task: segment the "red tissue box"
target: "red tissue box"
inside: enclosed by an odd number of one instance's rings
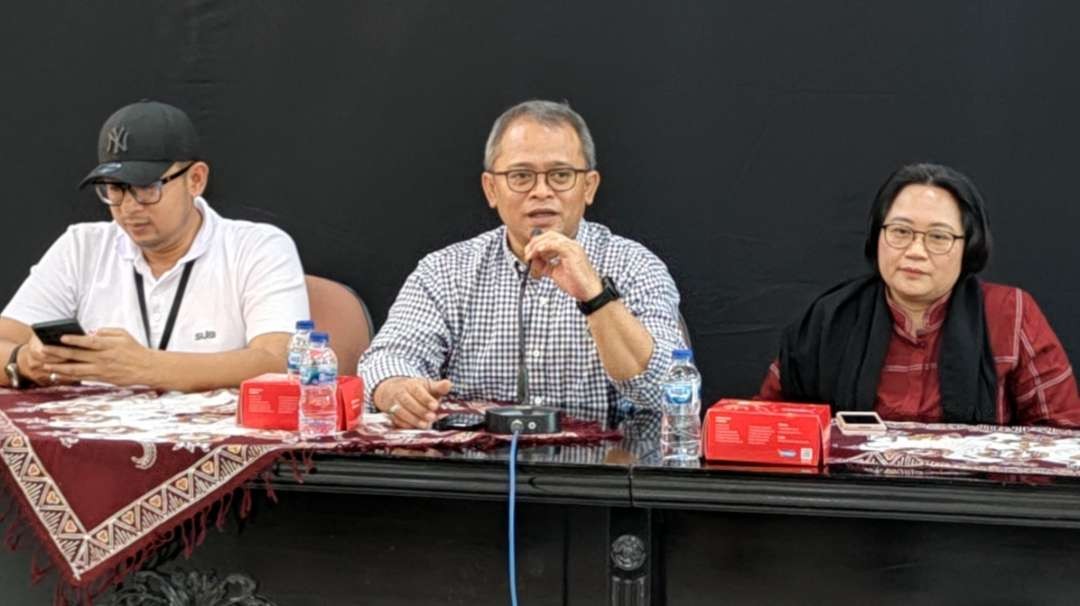
[[[268,373],[245,381],[241,384],[239,403],[237,409],[237,424],[248,428],[289,430],[294,431],[298,429],[298,410],[300,387],[298,383],[289,379],[288,374]],[[346,430],[354,428],[362,415],[364,390],[362,377],[354,376],[339,376],[336,394],[338,402],[338,430]]]
[[[723,399],[710,406],[706,414],[703,439],[705,458],[709,460],[770,463],[793,465],[817,466],[827,458],[831,415],[829,406],[824,404],[804,404]]]

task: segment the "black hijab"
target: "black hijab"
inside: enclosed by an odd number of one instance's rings
[[[893,328],[883,282],[877,272],[877,252],[880,233],[889,210],[900,191],[912,184],[932,185],[948,191],[960,206],[964,232],[961,274],[949,300],[937,362],[943,411],[945,422],[976,423],[996,423],[996,375],[986,322],[981,284],[975,275],[985,267],[991,249],[989,223],[982,197],[969,178],[950,167],[932,164],[911,164],[896,170],[879,189],[870,212],[864,252],[875,274],[838,285],[817,298],[799,321],[787,327],[782,334],[779,362],[784,399],[833,403],[834,410],[873,410],[884,359]]]
[[[781,384],[785,400],[832,403],[834,410],[873,411],[875,405],[878,383],[893,328],[893,320],[886,301],[885,286],[877,274],[845,282],[829,290],[813,302],[801,320],[787,327],[783,332],[779,360]],[[986,326],[981,285],[975,276],[969,275],[957,281],[949,301],[937,360],[944,421],[960,423],[996,423],[996,374]]]

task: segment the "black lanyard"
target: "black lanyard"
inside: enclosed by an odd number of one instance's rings
[[[158,348],[163,351],[167,348],[192,269],[195,258],[185,263],[181,276]],[[133,269],[134,277],[139,299],[139,305],[146,337],[147,345],[151,347],[151,332],[144,291],[143,278],[137,271]]]

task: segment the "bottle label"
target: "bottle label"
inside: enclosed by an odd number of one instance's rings
[[[319,378],[319,374],[315,365],[304,365],[300,367],[299,372],[300,381],[302,385],[317,385]]]
[[[337,381],[337,370],[335,365],[331,364],[326,364],[318,366],[318,383],[325,385],[335,385]]]
[[[302,351],[289,351],[287,358],[287,366],[289,371],[293,372],[297,372],[299,369],[302,357]]]
[[[694,396],[694,389],[693,384],[687,383],[668,384],[664,388],[664,395],[668,403],[682,405],[692,403]]]

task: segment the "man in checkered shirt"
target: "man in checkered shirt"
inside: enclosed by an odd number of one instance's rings
[[[611,423],[620,407],[658,409],[661,383],[673,349],[682,347],[678,291],[664,263],[642,245],[611,233],[605,226],[583,220],[585,207],[592,203],[600,181],[593,140],[583,119],[566,104],[535,100],[512,107],[496,120],[487,142],[481,183],[489,206],[497,211],[504,226],[427,255],[405,282],[383,326],[359,364],[368,404],[390,415],[397,426],[428,428],[441,397],[527,403],[557,407],[576,417]]]

